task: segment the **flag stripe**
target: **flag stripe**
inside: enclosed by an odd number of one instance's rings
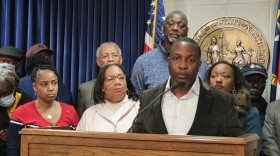
[[[157,9],[158,1],[156,0],[154,0],[154,7],[155,5],[154,10],[154,18],[153,23],[152,38],[152,47],[151,45],[152,49],[154,49],[155,34],[156,26],[157,22],[156,18],[157,20]]]
[[[279,53],[280,47],[279,41],[280,17],[280,5],[279,0],[278,3],[278,7],[277,16],[275,32],[274,47],[273,55],[272,60],[272,72],[271,87],[270,102],[274,101],[278,99],[280,99],[280,63],[280,51]]]
[[[163,39],[163,36],[161,31],[161,27],[164,17],[164,5],[163,0],[152,0],[151,5],[150,3],[150,8],[149,13],[148,11],[149,16],[147,20],[147,26],[145,35],[144,52],[147,52],[154,48],[156,48],[161,40]]]

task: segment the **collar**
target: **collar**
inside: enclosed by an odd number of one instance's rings
[[[112,103],[106,100],[105,99],[105,103],[112,104],[121,104],[122,102],[122,104],[127,102],[128,100],[128,95],[126,95],[124,99],[118,103]]]
[[[163,54],[167,57],[171,56],[170,55],[170,53],[166,51],[167,50],[163,47],[162,43],[163,45],[163,41],[160,41],[159,45],[158,43],[159,47],[159,48]]]

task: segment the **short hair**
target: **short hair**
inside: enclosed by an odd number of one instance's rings
[[[224,60],[222,61],[217,62],[210,67],[207,71],[206,77],[206,81],[207,81],[209,85],[210,82],[211,74],[214,67],[220,64],[225,64],[229,66],[229,68],[230,66],[233,72],[234,80],[235,85],[234,86],[236,91],[239,91],[243,86],[245,82],[245,80],[240,70],[236,65],[232,64],[227,61]]]
[[[105,46],[111,45],[115,46],[118,50],[119,55],[121,56],[122,54],[121,50],[117,44],[113,42],[104,42],[106,43],[102,43],[98,48],[96,52],[96,58],[99,58],[100,54],[100,49]]]
[[[27,74],[30,75],[32,82],[34,83],[36,80],[38,72],[40,72],[42,70],[49,70],[54,72],[58,79],[59,79],[59,77],[58,73],[56,69],[49,60],[44,57],[41,55],[37,53],[38,54],[34,54],[27,58],[25,67],[26,71]]]
[[[0,71],[0,80],[1,82],[5,82],[10,84],[13,90],[15,90],[17,88],[20,81],[20,79],[18,75],[17,75],[15,71],[7,68],[2,68],[1,66]]]
[[[117,64],[108,64],[102,69],[97,77],[95,84],[95,87],[93,89],[93,96],[92,94],[95,104],[104,103],[105,103],[105,96],[102,90],[103,85],[105,80],[105,73],[109,67],[114,66],[115,66],[119,67],[126,76],[126,80],[128,92],[128,99],[132,99],[132,100],[136,101],[138,100],[138,96],[135,91],[135,89],[128,75],[125,71],[123,67],[121,65]]]
[[[185,19],[185,24],[188,25],[188,20],[185,14],[181,11],[176,10],[174,11],[173,11],[169,13],[168,14],[166,17],[170,16],[172,14],[177,14],[181,16],[185,17],[186,21]],[[166,24],[166,18],[163,22],[163,24]]]
[[[188,37],[182,37],[180,38],[172,44],[172,47],[174,47],[176,43],[183,42],[185,42],[190,43],[195,46],[196,52],[198,52],[200,58],[201,56],[201,50],[199,46],[196,41]]]

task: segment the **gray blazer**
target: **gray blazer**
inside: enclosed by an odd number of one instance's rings
[[[263,135],[262,139],[263,143],[262,146],[262,155],[265,156],[280,156],[280,145],[279,147],[280,139],[280,100],[278,100],[268,104],[265,117],[264,125],[262,131],[263,129]]]
[[[78,92],[78,114],[81,119],[81,117],[82,115],[85,110],[94,104],[93,95],[93,90],[95,86],[96,79],[93,79],[93,80],[85,82],[85,83],[80,84]]]
[[[216,136],[239,136],[244,134],[243,130],[239,124],[238,115],[233,108],[233,97],[229,94],[209,86],[210,85],[203,83],[200,79],[200,93],[198,103],[197,110],[193,124],[190,130],[187,135],[193,135]],[[135,123],[132,126],[132,131],[136,133],[141,133],[164,134],[168,134],[168,132],[163,118],[161,106],[162,101],[162,96],[152,104],[152,105],[137,118]],[[167,81],[157,87],[144,91],[140,99],[140,110],[150,103],[156,97],[164,91]]]

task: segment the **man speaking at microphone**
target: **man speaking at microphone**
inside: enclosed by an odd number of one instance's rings
[[[232,95],[211,87],[200,80],[197,75],[201,64],[200,60],[201,56],[201,50],[197,43],[192,39],[185,37],[179,39],[172,45],[168,62],[168,66],[170,77],[166,82],[154,88],[144,91],[140,99],[140,106],[139,113],[129,131],[133,133],[169,134],[172,135],[192,135],[215,136],[239,136],[244,134],[242,129],[239,124],[237,113],[233,110],[233,99]]]

